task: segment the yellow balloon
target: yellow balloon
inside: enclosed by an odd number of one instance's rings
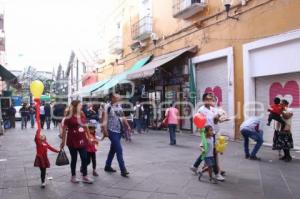
[[[33,81],[30,85],[30,90],[32,94],[34,97],[35,98],[40,98],[44,90],[44,85],[41,81],[37,80]]]

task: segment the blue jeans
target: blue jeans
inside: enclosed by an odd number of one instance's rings
[[[111,165],[115,155],[116,154],[120,169],[122,173],[126,172],[126,169],[123,157],[123,153],[121,143],[121,133],[117,133],[115,132],[109,131],[109,138],[111,142],[111,144],[110,148],[106,162],[106,167],[111,167]]]
[[[21,126],[22,130],[24,127],[27,128],[27,121],[28,117],[26,116],[22,116],[21,119]]]
[[[31,127],[34,128],[35,120],[35,114],[30,114]]]
[[[76,166],[78,153],[79,153],[81,160],[81,169],[80,169],[83,175],[83,176],[87,176],[87,152],[85,148],[78,148],[68,147],[70,152],[71,158],[71,162],[70,166],[71,168],[71,172],[72,176],[76,176]]]
[[[241,132],[244,138],[244,148],[245,154],[246,156],[255,157],[256,155],[263,143],[263,131],[258,132],[254,131],[251,131],[246,129],[242,129]],[[249,148],[249,138],[254,139],[252,140],[256,141],[256,145],[255,145],[253,150],[250,155]]]
[[[178,125],[174,124],[168,124],[169,131],[170,135],[170,144],[172,145],[176,145],[176,126]]]
[[[135,123],[136,127],[138,133],[141,133],[142,125],[142,119],[137,119],[139,118],[135,119]]]
[[[47,116],[45,117],[47,128],[48,129],[50,129],[51,121],[51,116]]]

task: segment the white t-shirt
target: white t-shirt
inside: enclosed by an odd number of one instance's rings
[[[252,117],[248,119],[241,124],[240,129],[240,130],[245,129],[250,130],[248,131],[256,132],[256,128],[258,125],[258,129],[260,132],[263,128],[262,122],[262,118],[260,117]]]
[[[214,119],[217,114],[217,110],[213,107],[208,108],[204,106],[201,106],[198,111],[198,113],[199,113],[203,114],[206,118],[206,124],[204,125],[209,125],[213,127],[214,133],[217,133],[219,129],[218,130],[218,125],[216,124],[214,124]]]
[[[214,141],[213,137],[209,137],[211,138],[207,138],[208,148],[208,149],[207,153],[205,157],[213,157],[214,156],[213,151],[214,153]]]

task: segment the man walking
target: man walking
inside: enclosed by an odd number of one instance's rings
[[[123,154],[121,142],[121,132],[122,134],[124,123],[130,131],[130,127],[125,117],[124,116],[123,110],[119,103],[117,103],[121,100],[119,95],[114,93],[110,95],[111,104],[107,104],[103,112],[102,117],[102,124],[103,124],[102,128],[104,135],[110,139],[111,143],[110,150],[106,161],[106,165],[104,169],[107,172],[116,172],[116,170],[111,167],[112,162],[115,155],[116,154],[119,165],[121,172],[121,176],[126,177],[128,177],[129,173],[126,168],[125,165],[123,158]]]
[[[10,123],[12,128],[15,128],[15,118],[16,110],[12,104],[11,107],[9,109],[8,114]]]
[[[256,156],[256,155],[260,148],[263,143],[263,137],[262,122],[262,118],[260,117],[252,117],[242,123],[240,127],[240,131],[242,135],[244,138],[244,144],[245,158],[248,159],[250,158],[250,160],[260,160],[260,158]],[[249,148],[249,138],[250,138],[255,141],[256,141],[256,145],[255,145],[253,150],[250,155]]]
[[[50,129],[51,121],[51,107],[49,103],[46,103],[44,108],[45,112],[45,117],[47,129],[48,131]]]
[[[137,101],[135,106],[134,107],[134,120],[138,134],[139,132],[140,134],[143,126],[144,113],[144,109],[143,105],[141,105],[139,101]]]

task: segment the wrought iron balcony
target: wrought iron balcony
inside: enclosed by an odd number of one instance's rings
[[[179,18],[186,19],[202,11],[207,5],[207,0],[173,0],[173,17],[175,18]]]
[[[152,20],[151,16],[146,16],[144,17],[134,24],[133,24],[131,29],[132,35],[132,39],[135,40],[144,40],[150,38],[152,31]]]
[[[120,36],[116,36],[112,38],[109,42],[109,49],[110,53],[115,54],[121,54],[123,51],[122,37]]]

